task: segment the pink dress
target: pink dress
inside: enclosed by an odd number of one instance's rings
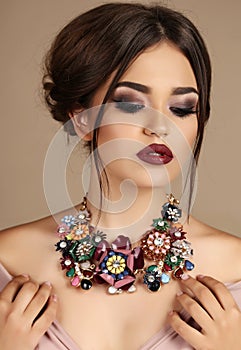
[[[38,345],[34,350],[81,350],[75,342],[71,338],[68,334],[61,326],[57,321],[54,321],[47,331],[41,339]],[[167,326],[162,329],[156,334],[147,341],[139,350],[188,350],[194,349],[189,345],[171,328],[171,327]],[[241,281],[233,284],[226,284],[227,287],[232,294],[237,303],[241,310]],[[0,263],[0,290],[13,278]],[[188,315],[184,313],[182,315],[185,320],[188,321]]]

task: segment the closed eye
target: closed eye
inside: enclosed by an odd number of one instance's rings
[[[188,116],[190,115],[194,115],[194,114],[196,115],[198,111],[197,110],[195,107],[186,107],[188,108],[184,107],[171,107],[169,108],[171,112],[175,115],[179,117],[183,117],[183,118]]]
[[[136,113],[141,110],[145,108],[145,105],[138,103],[114,100],[113,101],[115,104],[116,108],[126,113],[130,113],[132,114]]]

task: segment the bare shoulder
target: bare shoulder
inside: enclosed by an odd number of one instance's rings
[[[54,219],[50,216],[43,219],[7,229],[0,232],[0,261],[5,268],[13,275],[17,275],[23,273],[28,273],[32,276],[39,274],[41,274],[41,270],[46,268],[44,262],[45,260],[50,261],[54,250],[53,247],[56,240],[56,235],[54,234],[57,225]]]
[[[193,232],[192,236],[194,240],[195,250],[197,250],[197,255],[198,263],[204,271],[197,271],[200,273],[209,274],[216,278],[225,282],[233,282],[241,280],[241,237],[236,236],[205,224],[197,220],[192,218],[192,224]]]

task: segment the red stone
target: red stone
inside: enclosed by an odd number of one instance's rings
[[[165,271],[171,271],[172,270],[171,266],[170,266],[165,263],[164,266]]]
[[[184,273],[183,269],[179,267],[180,268],[177,268],[174,272],[174,276],[179,279],[181,279],[181,277]]]
[[[84,270],[83,273],[84,277],[91,278],[93,275],[93,271],[89,270]]]

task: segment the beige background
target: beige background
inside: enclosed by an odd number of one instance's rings
[[[42,182],[43,174],[43,162],[50,142],[59,126],[49,116],[40,98],[41,64],[42,58],[57,31],[72,18],[81,12],[102,3],[96,0],[83,1],[77,0],[11,0],[5,1],[0,2],[1,71],[0,80],[1,114],[1,229],[48,215],[49,211],[45,201]],[[241,236],[241,219],[240,210],[241,192],[240,177],[241,173],[240,160],[240,148],[241,117],[240,113],[241,85],[241,23],[240,19],[241,0],[224,1],[216,0],[174,0],[163,2],[175,8],[181,10],[197,24],[207,42],[213,63],[213,89],[211,121],[208,127],[199,168],[199,189],[193,212],[196,217],[212,225]],[[79,158],[79,152],[75,152],[68,174],[73,201],[76,202],[80,199],[81,191],[80,185],[81,181]]]

